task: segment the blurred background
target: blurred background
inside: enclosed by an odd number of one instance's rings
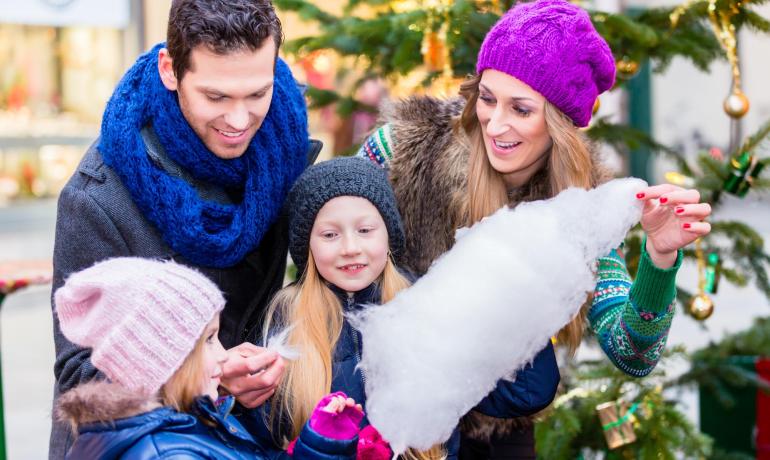
[[[655,423],[681,427],[679,438],[653,441],[659,450],[687,458],[719,457],[720,452],[738,452],[746,458],[770,458],[770,402],[762,396],[770,381],[760,378],[770,352],[770,289],[766,275],[770,216],[765,165],[770,127],[770,3],[732,0],[668,1],[596,0],[575,2],[594,11],[593,21],[615,51],[620,78],[616,89],[602,96],[589,135],[604,144],[608,160],[621,175],[634,175],[656,183],[667,181],[700,188],[716,208],[714,222],[723,222],[711,239],[692,249],[678,279],[683,296],[668,344],[682,346],[680,353],[661,364],[662,374],[641,384],[628,382],[609,388],[607,378],[570,379],[560,406],[574,408],[578,388],[600,401],[627,401],[618,406],[617,423],[648,434]],[[51,411],[53,352],[49,275],[57,196],[92,141],[98,136],[102,110],[118,80],[139,54],[164,38],[170,0],[0,0],[0,324],[6,448],[9,459],[34,459],[46,457]],[[384,0],[326,0],[322,3],[276,0],[287,41],[282,53],[301,82],[310,84],[310,133],[325,143],[321,158],[352,153],[376,124],[376,108],[382,101],[411,94],[454,95],[460,79],[470,71],[482,34],[512,1]],[[573,420],[572,431],[559,431],[569,447],[564,453],[613,458],[621,451],[609,449],[612,430],[601,428],[594,403],[584,403],[586,418]],[[700,389],[709,386],[732,396],[733,420],[745,421],[745,428],[715,434],[709,424],[725,416]],[[641,458],[643,440],[628,442],[622,458]],[[577,356],[588,365],[600,354],[588,345]],[[557,431],[568,421],[556,407],[550,427]],[[645,400],[647,409],[623,418],[630,404]],[[694,446],[685,446],[686,436],[695,436]],[[665,419],[680,413],[682,424]],[[706,381],[721,372],[728,377]]]

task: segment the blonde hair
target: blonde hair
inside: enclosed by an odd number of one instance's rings
[[[469,78],[461,84],[460,93],[466,100],[466,104],[455,128],[456,132],[466,142],[470,152],[468,170],[466,200],[462,203],[461,220],[464,225],[471,225],[490,215],[509,203],[507,189],[503,175],[495,170],[489,162],[476,112],[481,76],[476,75]],[[552,197],[569,187],[589,188],[593,185],[591,180],[593,167],[590,151],[587,143],[570,118],[546,100],[544,111],[546,125],[552,143],[545,168],[547,173],[548,197]],[[566,344],[570,352],[574,353],[581,342],[586,320],[587,309],[583,308],[577,316],[558,333],[557,341]]]
[[[272,301],[268,309],[262,335],[267,338],[269,331],[292,325],[288,340],[288,344],[301,350],[300,359],[288,363],[284,376],[270,402],[271,407],[268,427],[275,430],[277,420],[286,420],[291,428],[290,439],[296,438],[320,399],[331,391],[333,355],[334,349],[341,332],[344,320],[342,306],[338,298],[319,274],[311,251],[309,251],[306,269],[299,281],[281,290]],[[382,274],[377,281],[381,290],[381,303],[388,302],[400,291],[411,284],[398,270],[389,255]],[[445,457],[443,449],[438,446],[424,452],[408,452],[406,456],[416,460],[433,460]]]
[[[179,412],[190,412],[193,405],[194,400],[202,395],[202,383],[205,377],[204,354],[204,349],[206,338],[204,333],[196,342],[193,349],[176,372],[172,376],[161,388],[159,392],[159,396],[163,405],[172,407]]]

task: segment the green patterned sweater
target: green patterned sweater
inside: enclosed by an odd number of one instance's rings
[[[665,346],[674,314],[674,301],[676,293],[675,278],[682,261],[681,250],[673,267],[662,269],[655,266],[644,248],[644,243],[636,276],[632,282],[623,257],[616,250],[598,260],[597,282],[588,316],[588,320],[603,350],[617,368],[630,375],[640,377],[649,374],[657,363]]]
[[[647,375],[654,369],[665,347],[674,313],[674,302],[676,293],[675,278],[682,261],[681,249],[674,265],[666,270],[655,266],[646,251],[644,242],[636,278],[632,281],[624,259],[616,249],[598,260],[597,282],[587,317],[602,349],[617,368],[629,375],[640,377]],[[366,139],[357,154],[387,168],[391,159],[393,142],[390,124],[385,124]]]

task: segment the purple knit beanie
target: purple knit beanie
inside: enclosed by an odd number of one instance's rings
[[[564,0],[539,0],[529,3],[519,3],[509,10],[486,35],[478,56],[476,70],[479,75],[486,69],[494,69],[508,74],[522,81],[540,93],[551,103],[572,119],[578,127],[587,127],[591,117],[593,106],[598,95],[612,87],[615,80],[615,62],[609,46],[594,28],[589,16],[583,9]]]
[[[175,263],[146,259],[125,257],[110,259],[71,275],[55,294],[55,303],[61,331],[68,340],[81,346],[92,348],[91,362],[113,382],[143,395],[153,395],[165,384],[190,353],[205,327],[224,306],[224,298],[215,284],[197,271]]]

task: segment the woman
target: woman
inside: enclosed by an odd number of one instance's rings
[[[514,5],[487,34],[477,57],[477,74],[461,84],[461,98],[446,101],[429,98],[411,98],[384,109],[385,124],[366,140],[359,154],[388,168],[405,227],[406,250],[400,264],[422,275],[433,261],[452,246],[456,228],[471,225],[506,205],[549,198],[569,187],[593,188],[612,177],[579,128],[588,126],[597,95],[613,87],[615,76],[614,58],[607,44],[595,30],[586,11],[563,0],[544,0]],[[573,353],[580,344],[587,320],[609,359],[624,373],[641,377],[652,371],[664,347],[674,312],[675,276],[682,259],[680,249],[711,230],[708,223],[701,221],[710,214],[710,205],[700,202],[698,191],[660,184],[642,190],[636,197],[645,202],[641,223],[646,235],[636,279],[632,283],[619,249],[598,261],[598,282],[592,299],[575,319],[559,333],[557,340]],[[534,438],[531,422],[525,419],[498,420],[471,412],[464,420],[461,456],[534,458]]]

